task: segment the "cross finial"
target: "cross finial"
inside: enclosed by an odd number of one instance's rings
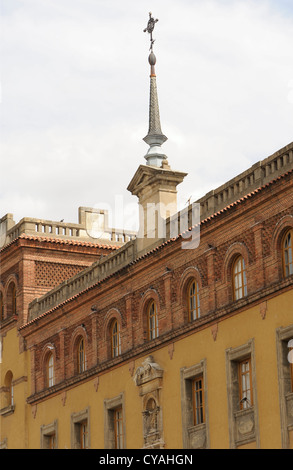
[[[151,42],[150,49],[152,52],[154,40],[152,36],[152,33],[154,29],[155,23],[158,22],[158,19],[154,19],[152,16],[152,14],[150,11],[149,15],[149,19],[147,25],[147,27],[142,31],[147,32],[150,34],[150,40]]]

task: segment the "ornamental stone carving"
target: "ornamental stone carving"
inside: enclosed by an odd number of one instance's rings
[[[142,365],[137,368],[134,376],[134,380],[139,389],[139,393],[142,398],[143,439],[143,448],[164,448],[163,431],[163,425],[161,401],[161,393],[163,373],[163,369],[157,364],[152,356],[148,356],[142,363]]]
[[[134,378],[135,383],[139,386],[150,381],[155,379],[156,378],[161,378],[163,375],[163,370],[154,360],[152,356],[148,356],[146,360],[142,362],[142,366],[138,367],[135,373]]]

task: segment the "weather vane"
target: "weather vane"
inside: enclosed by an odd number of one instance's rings
[[[153,44],[155,40],[152,36],[152,33],[154,29],[155,23],[158,22],[158,19],[154,19],[152,16],[152,14],[150,11],[149,16],[149,20],[147,24],[147,27],[142,31],[147,32],[150,34],[150,39],[151,43],[150,48],[151,52],[153,49]]]

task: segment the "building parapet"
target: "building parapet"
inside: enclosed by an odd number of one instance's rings
[[[29,304],[28,318],[28,322],[59,305],[72,297],[96,284],[110,275],[119,269],[121,269],[133,261],[134,257],[135,240],[131,240],[123,246],[106,256],[101,255],[100,259],[74,276],[57,286],[41,297],[34,300]]]
[[[0,248],[10,243],[21,235],[25,234],[29,235],[73,240],[86,241],[99,244],[100,243],[120,246],[135,237],[136,233],[132,231],[122,229],[112,228],[108,226],[108,215],[107,211],[103,210],[84,207],[79,207],[79,223],[69,223],[62,221],[53,221],[34,218],[22,218],[16,225],[11,214],[6,214],[0,221]]]
[[[209,192],[204,196],[195,202],[200,204],[201,221],[254,190],[266,184],[277,177],[280,176],[293,168],[293,142],[292,142],[272,155],[254,164],[248,169],[217,188]]]

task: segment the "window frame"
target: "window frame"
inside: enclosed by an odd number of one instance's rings
[[[155,339],[159,337],[158,313],[158,312],[156,300],[152,300],[148,303],[147,312],[147,323],[148,329],[147,327],[148,340],[150,341]]]
[[[125,408],[125,401],[124,394],[123,392],[117,396],[113,398],[107,399],[104,400],[104,424],[105,422],[104,431],[104,449],[116,449],[117,442],[117,438],[115,426],[115,413],[120,410],[121,414],[121,421],[118,423],[121,425],[121,429],[122,433],[120,443],[122,439],[123,449],[126,449],[126,435]]]
[[[210,448],[209,424],[208,401],[207,378],[207,363],[206,359],[202,359],[200,362],[189,367],[184,367],[180,369],[181,401],[182,431],[183,445],[183,449]],[[201,378],[202,380],[202,393],[204,408],[204,421],[201,423],[195,424],[194,414],[195,414],[193,391],[193,383]]]
[[[78,340],[76,348],[77,364],[77,373],[80,374],[86,371],[86,356],[85,345],[85,341],[83,336],[81,336]]]
[[[56,419],[55,421],[47,425],[42,425],[41,428],[41,443],[40,448],[43,449],[58,449],[58,422]]]
[[[205,400],[204,385],[204,381],[203,374],[200,375],[192,379],[192,385],[191,383],[192,389],[193,411],[193,420],[194,426],[196,426],[205,423]],[[196,388],[197,384],[199,384],[200,382],[200,387]],[[198,395],[200,396],[199,401],[198,399]]]
[[[87,420],[84,420],[75,424],[78,425],[79,429],[79,439],[80,449],[88,449],[88,424]]]
[[[88,406],[85,410],[75,413],[71,413],[71,449],[90,449],[90,411]],[[84,438],[86,435],[86,445],[84,445]],[[83,427],[86,426],[86,432],[83,432]]]
[[[4,319],[4,296],[2,291],[0,291],[0,321],[3,321]]]
[[[255,343],[254,338],[251,338],[247,343],[231,348],[226,349],[225,353],[226,357],[226,379],[228,406],[228,416],[229,434],[230,448],[235,448],[252,442],[256,442],[256,447],[260,449],[260,437],[258,411],[257,392],[256,374]],[[246,360],[250,358],[251,371],[250,382],[253,400],[253,405],[242,409],[241,403],[239,373],[239,364]],[[253,424],[250,431],[244,434],[240,431],[243,420],[251,421]]]
[[[291,385],[291,391],[293,394],[293,336],[288,342],[288,348],[289,352],[288,353],[288,360],[290,365],[289,366],[290,371]]]
[[[8,317],[12,317],[16,315],[17,315],[16,294],[16,284],[14,280],[13,280],[9,282],[6,297],[6,301],[7,307],[6,316]]]
[[[200,304],[199,289],[199,285],[196,279],[191,279],[188,284],[187,287],[187,292],[188,312],[188,316],[190,322],[194,321],[200,318]],[[192,288],[194,284],[194,292],[190,293]],[[192,308],[191,306],[192,303]]]
[[[282,256],[283,276],[286,278],[292,275],[293,273],[293,230],[291,227],[290,229],[286,231],[283,237],[282,242]],[[286,242],[288,238],[289,237],[290,237],[290,241],[288,247],[285,247]],[[288,252],[288,264],[286,261],[286,255]],[[291,257],[291,261],[290,263],[290,259]]]
[[[121,353],[121,342],[120,325],[117,319],[114,319],[112,322],[110,331],[111,341],[111,357],[113,358],[117,357],[122,354]]]
[[[5,375],[2,389],[3,395],[3,403],[4,407],[0,409],[0,416],[7,416],[12,413],[13,413],[15,409],[14,390],[14,385],[13,374],[11,370],[8,370]]]
[[[114,416],[114,427],[115,445],[115,449],[122,449],[124,448],[123,441],[123,436],[124,438],[123,431],[123,411],[122,406],[119,406],[119,407],[113,410]]]
[[[246,267],[244,257],[240,254],[235,257],[235,258],[232,265],[232,277],[233,293],[233,297],[234,301],[240,300],[241,299],[247,296],[247,280]],[[241,270],[236,272],[236,268],[239,262],[241,263],[240,269]],[[237,283],[236,284],[236,279],[239,279],[240,277],[241,282],[239,286],[236,287]]]
[[[251,361],[251,357],[247,357],[246,359],[243,359],[238,362],[238,375],[239,385],[238,383],[239,389],[239,401],[241,410],[249,408],[253,406],[253,395],[252,378]],[[242,370],[242,367],[248,363],[248,370]],[[242,385],[245,380],[245,387]],[[247,384],[249,380],[249,388]],[[249,399],[247,396],[248,393]]]
[[[55,369],[55,364],[53,352],[50,352],[47,357],[46,362],[46,384],[48,388],[54,386],[55,382],[55,373],[54,375]]]
[[[281,428],[282,448],[290,448],[290,438],[289,433],[293,428],[293,419],[290,411],[293,406],[293,365],[291,361],[293,359],[293,355],[291,347],[293,342],[293,323],[285,327],[279,327],[276,331],[277,357],[278,383],[279,387],[279,396],[280,410]]]

